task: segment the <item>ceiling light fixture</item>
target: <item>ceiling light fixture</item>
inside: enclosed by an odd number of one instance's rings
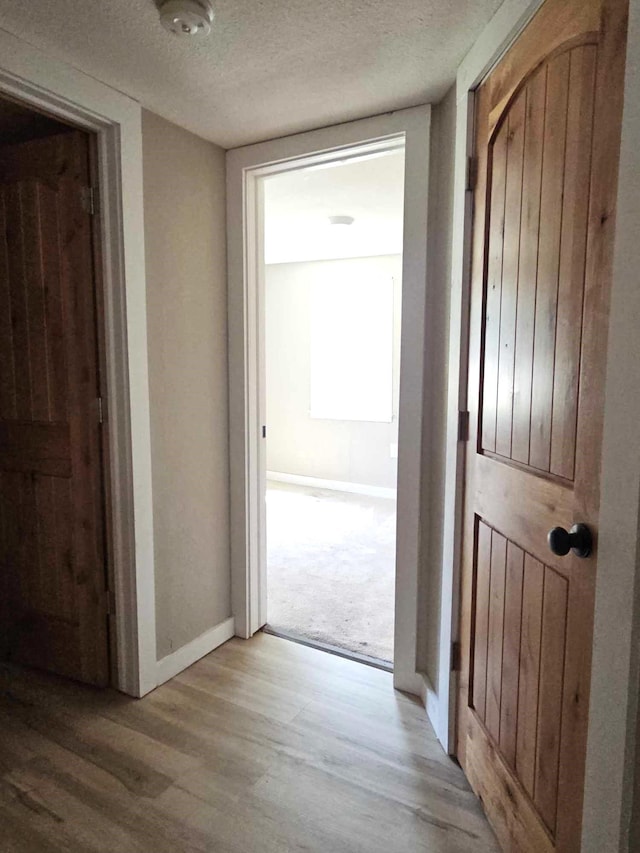
[[[353,216],[345,215],[330,215],[329,220],[331,225],[351,225],[355,221]]]
[[[214,10],[209,0],[166,0],[160,8],[160,19],[164,28],[178,37],[200,37],[209,35],[214,18]]]

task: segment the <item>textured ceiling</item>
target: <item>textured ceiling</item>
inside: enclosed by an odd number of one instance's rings
[[[404,148],[390,153],[335,165],[296,170],[265,179],[265,262],[272,263],[373,256],[402,253],[404,185]],[[345,215],[354,217],[352,225],[331,225],[328,217],[333,215]]]
[[[0,26],[137,99],[143,106],[223,146],[231,147],[409,106],[438,101],[453,82],[457,66],[502,0],[239,0],[214,0],[216,18],[211,36],[201,41],[175,38],[161,27],[154,0],[9,0],[0,0]]]

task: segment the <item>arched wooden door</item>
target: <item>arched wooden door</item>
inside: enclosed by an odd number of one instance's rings
[[[506,851],[579,851],[587,727],[599,502],[599,482],[606,346],[626,33],[626,0],[548,0],[476,94],[477,183],[474,204],[469,395],[471,427],[467,458],[461,633],[463,665],[459,682],[458,756]],[[568,530],[576,522],[587,524],[595,539],[589,557],[551,553],[547,532],[558,525]]]

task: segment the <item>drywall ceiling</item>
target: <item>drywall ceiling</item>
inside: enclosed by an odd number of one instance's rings
[[[161,28],[154,0],[13,0],[0,0],[0,27],[137,99],[143,106],[188,129],[227,148],[414,105],[438,102],[454,80],[456,68],[485,24],[499,6],[502,0],[251,0],[214,0],[216,18],[211,36],[201,41],[177,38]]]
[[[316,167],[290,172],[265,179],[264,187],[265,209],[265,262],[270,264],[396,254],[402,253],[404,182],[404,148],[393,152],[335,165]],[[333,215],[354,217],[352,225],[331,225],[328,219]]]

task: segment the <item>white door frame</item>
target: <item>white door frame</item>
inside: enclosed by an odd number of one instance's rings
[[[142,696],[157,685],[150,434],[147,354],[141,123],[141,108],[134,101],[6,32],[0,30],[0,92],[98,135],[99,198],[102,249],[107,377],[106,424],[109,435],[114,567],[116,608],[117,688],[133,696]]]
[[[629,820],[632,806],[636,751],[636,723],[639,707],[640,665],[640,437],[637,428],[640,412],[638,387],[640,292],[637,286],[637,270],[640,265],[640,245],[637,238],[640,190],[640,156],[637,145],[640,123],[638,96],[640,81],[640,0],[630,0],[630,13],[610,318],[607,364],[594,637],[581,849],[587,853],[628,851]],[[474,90],[503,55],[542,4],[543,0],[505,0],[459,67],[456,84],[456,133],[451,295],[444,546],[437,718],[432,718],[440,741],[450,751],[454,744],[456,679],[451,670],[451,639],[458,636],[461,518],[464,447],[458,440],[458,411],[466,409],[467,350],[471,230],[471,194],[466,191],[468,158],[473,149]]]
[[[381,148],[404,138],[405,146],[405,180],[398,478],[396,576],[396,615],[394,681],[396,687],[419,694],[425,686],[416,664],[417,612],[419,583],[420,519],[422,475],[423,397],[425,390],[424,352],[427,281],[427,220],[429,177],[430,107],[423,106],[232,150],[227,155],[230,425],[232,608],[238,636],[249,637],[264,624],[266,613],[260,563],[264,548],[263,495],[265,463],[261,434],[264,406],[260,381],[263,313],[259,282],[260,256],[260,176],[343,158],[355,147]]]

